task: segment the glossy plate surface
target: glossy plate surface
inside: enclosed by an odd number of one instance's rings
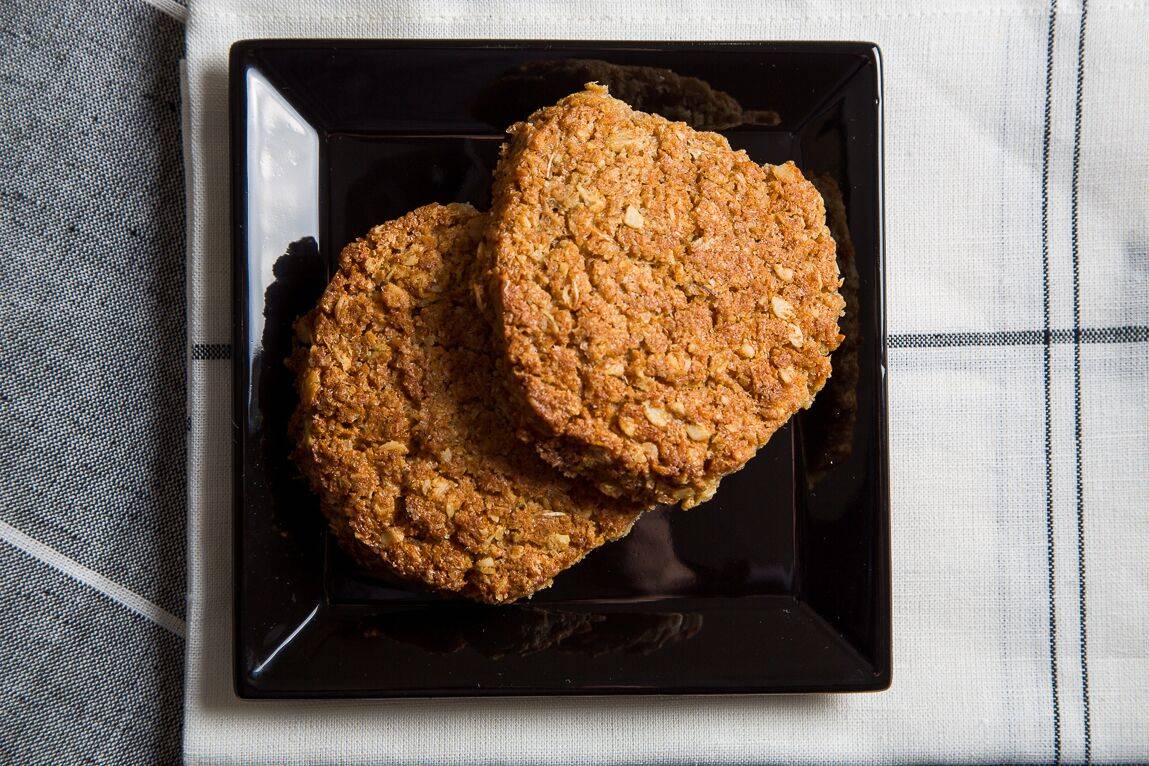
[[[237,692],[244,697],[424,696],[508,694],[773,692],[878,690],[889,685],[891,656],[882,214],[880,61],[876,47],[863,43],[641,43],[422,42],[285,40],[237,42],[231,54],[235,331],[235,675]],[[328,540],[317,502],[288,460],[287,423],[296,401],[284,360],[290,350],[291,325],[321,294],[342,245],[379,223],[430,202],[488,204],[490,176],[506,126],[596,78],[637,107],[721,132],[758,162],[795,161],[826,196],[850,315],[829,386],[708,503],[691,511],[646,514],[627,538],[595,552],[525,604],[494,608],[443,598],[363,575]]]

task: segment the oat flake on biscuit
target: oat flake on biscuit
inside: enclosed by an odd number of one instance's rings
[[[843,309],[834,249],[820,195],[793,164],[760,167],[720,136],[636,111],[592,84],[514,126],[495,174],[491,217],[481,249],[487,305],[500,344],[502,375],[521,432],[538,440],[538,453],[568,474],[588,477],[607,495],[640,497],[692,506],[712,496],[721,477],[741,468],[794,412],[809,405],[830,374],[830,354],[840,342],[838,319]]]
[[[317,493],[334,532],[363,565],[487,603],[503,603],[531,594],[598,545],[626,534],[643,507],[628,501],[611,499],[556,472],[514,436],[492,400],[492,357],[489,330],[476,311],[472,287],[475,249],[483,218],[467,205],[429,205],[376,228],[343,250],[339,268],[316,308],[296,324],[300,342],[292,360],[301,400],[293,424],[298,446],[293,456]]]

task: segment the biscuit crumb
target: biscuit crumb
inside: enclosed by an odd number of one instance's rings
[[[623,221],[626,225],[636,229],[642,229],[644,225],[644,218],[636,207],[631,205],[626,208],[626,210]]]
[[[647,405],[644,405],[643,411],[646,418],[650,423],[658,427],[665,427],[670,421],[670,415],[663,409]]]

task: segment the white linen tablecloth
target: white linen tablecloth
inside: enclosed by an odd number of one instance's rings
[[[425,2],[192,0],[188,22],[185,115],[189,193],[189,606],[184,750],[191,764],[711,763],[1110,762],[1149,760],[1149,172],[1149,4],[1124,0],[904,3],[678,2]],[[230,364],[211,352],[231,340],[226,59],[232,41],[259,37],[694,39],[735,40],[868,40],[881,45],[884,65],[891,485],[893,522],[894,682],[889,692],[847,696],[578,698],[331,702],[237,700],[230,685]]]

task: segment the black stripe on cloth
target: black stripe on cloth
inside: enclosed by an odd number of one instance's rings
[[[1085,43],[1088,0],[1082,0],[1078,36],[1071,199],[1071,239],[1074,335],[1074,420],[1076,515],[1078,567],[1079,656],[1082,681],[1082,695],[1085,763],[1091,764],[1091,730],[1086,618],[1086,592],[1082,449],[1081,354],[1082,334],[1080,330],[1081,310],[1080,294],[1079,219],[1080,158],[1084,80]]]
[[[230,359],[232,355],[232,348],[231,344],[192,344],[191,355],[192,360],[215,360]]]
[[[1043,146],[1041,193],[1042,290],[1043,306],[1043,366],[1044,432],[1046,501],[1045,505],[1048,605],[1048,627],[1053,725],[1053,763],[1058,764],[1061,760],[1061,728],[1058,680],[1055,585],[1055,557],[1053,507],[1052,433],[1051,392],[1051,344],[1049,246],[1048,226],[1052,83],[1057,0],[1050,0],[1046,50],[1046,71],[1044,101]]]
[[[1122,326],[1118,327],[1060,329],[1049,331],[1048,344],[1046,340],[1046,332],[1038,330],[1015,330],[984,332],[922,333],[890,335],[888,339],[888,347],[893,348],[933,348],[999,346],[1044,345],[1072,343],[1076,342],[1109,344],[1124,343],[1137,343],[1149,341],[1149,326]]]

